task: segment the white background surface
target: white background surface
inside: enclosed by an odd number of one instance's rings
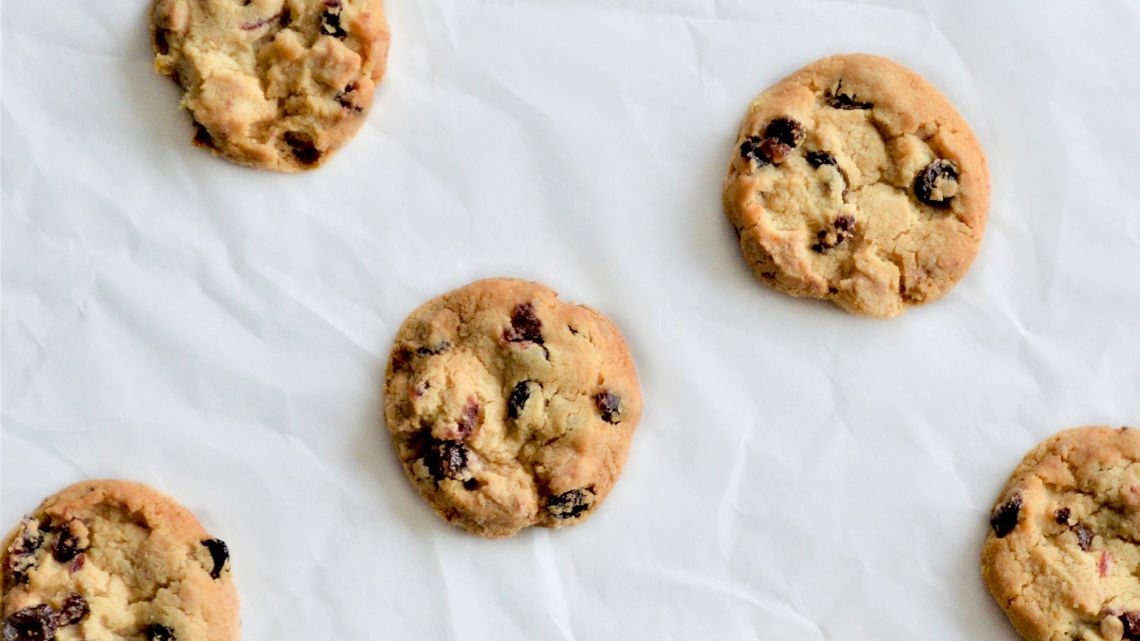
[[[225,163],[190,145],[192,128],[171,82],[152,73],[144,0],[3,1],[3,346],[2,529],[70,481],[111,475],[145,482],[174,495],[231,546],[246,639],[762,639],[766,640],[1015,639],[981,582],[976,561],[991,503],[1014,464],[1039,439],[1073,424],[1140,424],[1140,6],[1136,1],[867,3],[646,0],[387,0],[394,42],[387,78],[361,134],[321,169],[301,176],[262,173]],[[744,108],[757,92],[816,57],[850,50],[888,54],[923,74],[956,102],[987,150],[994,185],[989,228],[973,270],[944,300],[891,321],[860,320],[826,304],[793,300],[764,288],[748,273],[720,207],[720,185]],[[565,531],[533,530],[499,543],[472,538],[439,522],[404,480],[382,424],[380,389],[389,344],[404,316],[428,297],[491,274],[534,278],[605,312],[624,330],[639,365],[646,410],[622,481],[589,524]]]

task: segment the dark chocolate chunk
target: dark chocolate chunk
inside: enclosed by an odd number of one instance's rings
[[[765,137],[792,148],[798,147],[804,140],[806,133],[802,124],[791,118],[778,118],[771,121],[767,126],[765,130]]]
[[[826,97],[827,104],[833,108],[845,110],[870,110],[873,106],[871,102],[859,102],[854,94],[846,94],[841,92],[842,81],[840,81],[833,92],[829,92]]]
[[[549,498],[546,507],[549,514],[556,519],[563,520],[575,518],[589,510],[593,503],[594,495],[592,488],[584,488],[571,490]]]
[[[1140,612],[1136,611],[1128,611],[1118,615],[1119,619],[1123,625],[1123,641],[1140,641]]]
[[[339,39],[344,39],[347,35],[346,31],[342,28],[340,16],[342,9],[341,0],[325,0],[323,4],[325,8],[320,17],[321,33],[329,35]]]
[[[77,593],[73,593],[64,599],[56,615],[56,627],[62,627],[72,625],[78,623],[89,614],[90,610],[87,600],[81,595]]]
[[[4,641],[51,641],[54,637],[56,627],[56,615],[50,606],[46,604],[37,604],[20,609],[6,617],[3,622],[1,636]]]
[[[513,419],[518,419],[525,406],[530,394],[528,381],[520,381],[512,390],[508,398],[508,418]]]
[[[210,576],[215,580],[219,578],[230,555],[227,544],[223,541],[216,538],[202,540],[201,544],[207,548],[212,558],[213,566],[210,572]]]
[[[172,629],[164,625],[156,623],[148,624],[144,629],[144,633],[148,641],[176,641],[175,635]]]
[[[1022,504],[1022,499],[1020,494],[1014,496],[997,508],[991,516],[990,523],[994,533],[999,538],[1003,538],[1012,532],[1018,524],[1020,511]]]
[[[813,168],[819,168],[824,165],[837,166],[837,161],[830,153],[823,151],[808,151],[806,154],[806,159]]]
[[[614,425],[620,423],[621,405],[621,397],[607,390],[603,390],[594,396],[595,404],[603,420]]]
[[[55,541],[52,547],[52,555],[55,560],[60,563],[65,563],[69,562],[73,559],[81,552],[79,539],[73,534],[70,527],[70,523],[65,523],[57,533]]]
[[[542,324],[535,311],[532,303],[523,303],[515,307],[510,318],[511,327],[503,332],[503,340],[509,342],[523,342],[527,341],[542,345],[544,341],[541,331]]]
[[[466,475],[469,449],[462,442],[450,440],[439,441],[434,451],[434,456],[432,461],[425,460],[434,477],[437,481],[445,479],[463,479]]]
[[[1078,523],[1071,528],[1077,538],[1078,544],[1083,551],[1088,551],[1090,548],[1093,540],[1094,534],[1090,528],[1082,524]]]
[[[1057,524],[1066,525],[1068,524],[1068,521],[1071,515],[1071,510],[1067,507],[1062,507],[1055,512],[1054,519]]]
[[[313,165],[320,161],[321,153],[309,135],[301,132],[289,131],[284,134],[283,139],[285,143],[289,146],[295,158],[304,165]]]
[[[959,176],[957,166],[952,160],[938,159],[931,163],[916,175],[913,185],[913,189],[916,197],[920,202],[936,208],[948,208],[956,191],[956,186]],[[936,198],[933,192],[939,186],[939,182],[942,183],[940,191],[951,187],[953,183],[953,191],[949,195],[942,193]]]

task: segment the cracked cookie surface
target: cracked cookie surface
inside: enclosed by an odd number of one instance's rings
[[[410,315],[397,334],[387,368],[384,395],[386,420],[397,454],[410,481],[443,519],[476,535],[492,538],[510,536],[531,525],[559,528],[585,521],[605,499],[621,472],[643,405],[634,365],[622,335],[606,317],[589,307],[562,302],[554,291],[540,283],[500,278],[478,281],[427,302]]]
[[[736,230],[745,259],[759,280],[787,294],[828,300],[855,314],[884,318],[899,316],[909,307],[938,299],[963,277],[977,253],[988,216],[989,176],[985,156],[967,124],[942,94],[916,73],[888,59],[862,54],[832,56],[811,64],[772,86],[752,102],[740,130],[724,186],[724,209]]]
[[[151,31],[155,53],[154,70],[170,77],[185,90],[181,105],[191,112],[195,125],[194,143],[238,164],[293,173],[318,166],[352,137],[362,124],[372,104],[374,91],[384,74],[390,37],[380,0],[154,0],[151,15]]]
[[[169,497],[143,485],[117,480],[99,480],[77,483],[48,498],[9,535],[4,544],[2,566],[3,641],[235,641],[239,639],[238,598],[231,575],[228,549],[224,542],[208,534],[191,513]]]
[[[990,514],[990,530],[981,550],[981,570],[987,586],[1018,632],[1026,641],[1115,641],[1140,639],[1140,430],[1132,428],[1086,427],[1063,431],[1047,439],[1026,455],[1006,484]]]

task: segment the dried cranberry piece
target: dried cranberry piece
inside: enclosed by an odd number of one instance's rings
[[[4,641],[51,641],[54,637],[56,627],[56,615],[50,606],[46,604],[38,604],[19,609],[4,619],[0,635]]]
[[[357,88],[357,82],[352,82],[334,96],[334,100],[343,107],[355,113],[361,113],[364,109],[352,101],[351,97],[355,92]]]
[[[210,554],[213,564],[210,575],[215,580],[219,578],[229,557],[230,557],[228,547],[224,541],[216,538],[202,540],[201,544],[206,547]]]
[[[784,161],[791,151],[802,143],[806,134],[803,125],[794,119],[784,117],[775,119],[769,122],[765,129],[763,136],[752,136],[746,139],[741,145],[740,150],[742,157],[756,161],[758,165],[779,164]]]
[[[339,39],[343,39],[348,35],[342,27],[340,18],[342,7],[340,0],[325,0],[323,4],[325,8],[320,17],[320,21],[321,33],[329,35]]]
[[[840,214],[832,223],[833,230],[820,230],[817,234],[817,242],[811,245],[812,251],[823,254],[843,243],[850,235],[854,231],[855,225],[855,221],[854,217],[848,214]]]
[[[471,435],[477,426],[479,414],[479,404],[477,400],[474,396],[469,396],[463,410],[460,419],[457,423],[457,431],[461,437],[465,439]]]
[[[1020,511],[1022,504],[1022,498],[1019,493],[997,508],[991,517],[990,522],[991,527],[997,538],[1003,538],[1012,532],[1018,524]]]
[[[79,622],[89,614],[90,610],[87,600],[81,595],[77,593],[73,593],[65,598],[55,616],[57,628],[75,624]]]
[[[546,509],[552,517],[561,520],[576,518],[591,508],[593,504],[594,494],[591,488],[574,489],[548,498]]]
[[[144,629],[144,633],[148,641],[176,641],[175,635],[172,629],[164,625],[156,623],[148,624]]]
[[[608,390],[604,390],[594,396],[595,404],[603,420],[611,424],[616,424],[620,423],[621,404],[621,397]]]
[[[544,341],[541,331],[542,324],[535,312],[533,304],[528,302],[516,306],[512,312],[510,321],[512,326],[503,332],[503,340],[507,342],[531,342],[542,345]]]
[[[916,175],[913,185],[913,189],[916,197],[920,202],[936,208],[948,208],[954,196],[957,192],[957,182],[959,178],[958,168],[952,160],[938,159],[931,163]],[[939,192],[937,196],[934,194],[935,190]],[[951,190],[948,195],[945,190]]]
[[[1082,524],[1078,523],[1071,528],[1078,540],[1078,544],[1083,551],[1088,551],[1090,548],[1093,540],[1094,534],[1090,528]]]
[[[515,385],[508,398],[508,417],[512,419],[518,419],[524,409],[530,395],[529,382],[524,380]]]
[[[416,354],[422,356],[439,355],[449,350],[452,346],[451,342],[447,340],[443,340],[433,346],[423,346],[416,349]]]
[[[740,150],[741,157],[747,160],[750,159],[756,162],[758,166],[761,166],[770,164],[769,160],[762,154],[760,149],[764,139],[759,136],[750,136],[741,143]]]
[[[272,16],[259,18],[242,23],[239,28],[244,31],[250,31],[258,29],[272,22],[279,21],[283,13],[279,13]]]
[[[808,151],[806,154],[806,159],[813,168],[818,168],[824,165],[837,166],[837,161],[830,153],[823,151]]]
[[[44,541],[44,535],[40,528],[39,522],[27,518],[23,523],[21,532],[9,547],[5,570],[10,574],[12,583],[23,583],[27,577],[27,573],[37,565],[36,555]]]
[[[1066,525],[1068,524],[1068,521],[1071,515],[1071,510],[1067,507],[1062,507],[1055,512],[1054,519],[1057,524]]]
[[[765,137],[769,139],[773,139],[780,144],[786,145],[792,148],[798,147],[803,141],[806,134],[803,125],[797,121],[791,118],[778,118],[771,121],[767,126],[765,130]]]
[[[289,146],[295,158],[303,165],[313,165],[320,161],[321,153],[310,136],[301,132],[289,131],[284,134],[283,139],[285,143]]]

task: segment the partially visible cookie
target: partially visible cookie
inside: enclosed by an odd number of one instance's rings
[[[156,71],[169,76],[185,90],[181,104],[192,113],[196,129],[194,142],[232,161],[253,167],[290,172],[316,167],[357,132],[372,104],[374,91],[384,74],[390,37],[380,0],[154,0],[151,16]]]
[[[744,257],[759,280],[787,294],[829,300],[852,313],[883,318],[901,315],[908,307],[939,299],[964,276],[979,249],[988,213],[989,175],[985,156],[967,124],[941,93],[916,73],[886,58],[857,54],[832,56],[808,65],[762,93],[752,102],[740,130],[724,186],[724,207],[736,230]]]
[[[1140,430],[1132,428],[1085,427],[1063,431],[1046,440],[1026,455],[1000,494],[990,516],[990,530],[982,547],[981,568],[987,586],[1018,632],[1028,641],[1115,641],[1140,639]]]
[[[387,368],[384,399],[387,425],[408,478],[443,519],[476,535],[493,538],[509,536],[530,525],[560,528],[582,522],[596,511],[620,475],[643,405],[634,365],[622,335],[605,316],[589,307],[562,302],[554,291],[539,283],[501,278],[478,281],[433,299],[413,312],[398,331]]]
[[[33,514],[25,518],[5,541],[2,559],[2,641],[106,641],[122,639],[133,641],[235,641],[239,638],[238,599],[231,575],[227,544],[207,533],[191,513],[167,496],[143,485],[118,480],[100,480],[77,483],[46,499]]]

